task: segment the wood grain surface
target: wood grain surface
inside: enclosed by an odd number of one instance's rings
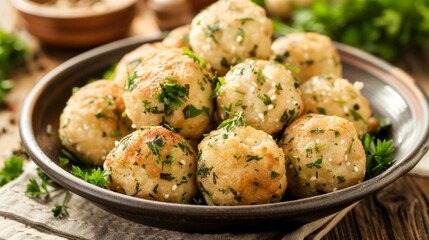
[[[364,199],[335,226],[323,239],[429,239],[429,178],[410,175],[406,175],[389,186]],[[29,63],[25,71],[17,72],[12,76],[15,82],[15,87],[7,99],[14,107],[13,111],[0,111],[0,129],[6,128],[5,133],[0,134],[0,164],[13,149],[19,148],[20,144],[18,129],[16,124],[21,103],[36,82],[45,74],[64,61],[80,52],[80,51],[61,50],[40,46],[22,27],[19,19],[9,4],[7,0],[0,0],[0,26],[28,40],[36,56]],[[418,84],[429,94],[429,49],[423,50],[408,51],[406,56],[399,66],[413,76]],[[160,33],[155,20],[153,13],[144,8],[144,4],[141,4],[138,16],[129,35],[137,35],[152,36]]]

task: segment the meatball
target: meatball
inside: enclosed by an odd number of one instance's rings
[[[352,84],[345,79],[339,78],[330,74],[314,77],[303,85],[302,86],[302,95],[306,113],[317,113],[329,115],[333,115],[345,118],[353,123],[359,135],[363,135],[368,132],[370,119],[372,113],[367,99],[362,95],[360,91],[363,87],[363,83],[359,82]]]
[[[343,118],[316,114],[311,114],[307,115],[303,115],[286,128],[280,144],[286,156],[286,164],[288,183],[288,192],[293,196],[299,198],[303,198],[317,195],[321,192],[330,192],[348,187],[363,181],[365,174],[366,155],[361,142],[352,123]]]
[[[125,84],[125,91],[123,96],[126,107],[126,113],[132,121],[138,127],[153,125],[163,125],[173,129],[186,138],[199,138],[209,126],[211,117],[213,110],[213,105],[211,97],[212,89],[211,74],[192,58],[193,54],[189,50],[177,49],[170,49],[167,51],[163,51],[157,54],[150,60],[138,67]]]
[[[125,109],[122,97],[122,88],[113,82],[105,80],[100,80],[88,84],[72,95],[62,113],[60,117],[60,123],[59,134],[61,142],[66,149],[84,158],[91,164],[101,166],[103,163],[107,154],[115,145],[115,141],[119,140],[131,131],[130,127],[131,123],[129,119],[121,115]]]
[[[294,79],[290,71],[286,69],[283,65],[270,61],[262,60],[253,60],[249,59],[233,67],[226,75],[224,79],[225,84],[220,87],[217,98],[218,108],[218,112],[221,119],[229,117],[228,112],[236,112],[243,111],[243,115],[249,125],[257,129],[262,130],[270,134],[274,134],[282,130],[285,125],[291,122],[301,114],[304,108],[297,82]]]
[[[150,59],[156,54],[162,50],[166,48],[162,43],[157,42],[155,43],[150,43],[144,44],[136,49],[123,56],[119,62],[115,70],[114,81],[122,87],[126,81],[134,71],[136,67]]]
[[[197,194],[197,188],[195,182],[196,163],[194,151],[183,137],[159,126],[157,127],[150,127],[137,130],[123,138],[109,154],[104,164],[104,169],[110,172],[109,181],[107,188],[116,191],[129,195],[141,198],[166,202],[187,203]]]
[[[207,136],[203,140],[198,146],[199,152],[197,161],[198,165],[197,176],[197,181],[199,189],[208,205],[238,205],[261,204],[279,201],[283,195],[287,185],[285,170],[285,161],[283,153],[271,136],[264,132],[249,126],[239,126],[232,129],[227,128],[223,128],[213,131]]]
[[[265,0],[265,6],[270,15],[276,17],[285,19],[291,17],[291,13],[297,8],[300,8],[308,6],[312,4],[313,0]]]
[[[176,48],[189,47],[188,38],[190,25],[185,25],[174,29],[163,39],[162,43],[163,43],[165,47],[170,48]]]
[[[293,75],[298,79],[300,83],[303,83],[311,78],[311,77],[329,73],[335,74],[340,77],[342,76],[342,67],[338,53],[330,38],[326,36],[316,33],[293,33],[283,37],[281,37],[274,41],[272,45],[273,56],[272,58],[279,62],[292,66],[293,68],[297,68]]]
[[[208,62],[213,69],[217,70],[220,75],[224,75],[229,69],[229,65],[234,65],[249,57],[254,57],[262,59],[268,59],[271,54],[271,37],[273,30],[271,20],[267,17],[264,9],[258,6],[251,1],[235,0],[220,0],[198,14],[192,21],[189,36],[189,42],[195,53]]]

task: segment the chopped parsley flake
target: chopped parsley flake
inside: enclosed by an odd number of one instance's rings
[[[175,179],[175,177],[173,177],[171,173],[160,173],[160,179],[167,180],[167,181],[171,181]]]
[[[204,106],[200,109],[196,108],[194,105],[190,104],[186,106],[182,111],[184,115],[185,119],[192,118],[199,116],[200,114],[204,112],[209,118],[210,116],[210,110],[208,107]]]
[[[306,163],[307,168],[313,168],[311,167],[321,168],[320,164],[322,163],[323,159],[321,156],[320,158],[318,158],[315,162],[307,164]]]
[[[188,48],[183,48],[184,51],[183,54],[186,55],[190,57],[201,66],[206,68],[207,62],[198,56],[191,50]]]
[[[271,171],[271,179],[274,179],[278,177],[279,175],[280,177],[280,174],[274,171]]]
[[[187,99],[189,94],[189,85],[171,84],[160,84],[161,90],[160,94],[158,92],[157,98],[159,103],[163,103],[165,108],[166,112],[167,115],[171,115],[172,113],[173,112],[168,110],[175,110],[181,106]]]

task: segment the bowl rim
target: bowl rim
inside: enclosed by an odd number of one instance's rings
[[[125,0],[115,1],[116,5],[108,7],[100,11],[95,11],[90,8],[77,8],[63,9],[59,10],[58,8],[52,7],[43,6],[43,4],[37,3],[31,0],[14,0],[10,3],[19,11],[27,14],[44,18],[63,19],[85,18],[90,17],[96,17],[110,14],[121,11],[130,7],[136,4],[138,0]]]
[[[98,187],[84,181],[74,176],[51,160],[38,145],[32,127],[33,110],[37,100],[51,80],[63,71],[71,68],[77,63],[110,51],[128,46],[159,41],[161,38],[151,38],[133,37],[114,42],[98,47],[76,56],[57,67],[42,78],[32,90],[25,100],[21,110],[19,122],[20,135],[24,146],[35,163],[55,181],[73,192],[95,202],[110,206],[120,206],[126,203],[128,208],[139,210],[155,210],[165,214],[173,212],[190,216],[220,217],[224,219],[228,218],[245,219],[249,216],[245,214],[251,210],[253,216],[257,218],[263,218],[264,216],[279,217],[319,210],[321,205],[316,206],[315,203],[323,203],[322,206],[328,208],[335,208],[344,203],[351,204],[388,185],[412,169],[429,149],[429,126],[425,128],[420,142],[416,143],[416,148],[400,162],[396,168],[390,168],[381,174],[375,177],[353,186],[333,192],[307,198],[259,205],[225,206],[215,206],[169,203],[136,198]],[[410,76],[398,68],[394,67],[380,59],[355,48],[342,44],[336,43],[337,48],[348,57],[363,61],[373,66],[376,71],[382,71],[396,78],[418,98],[424,110],[425,117],[429,117],[429,105],[427,96],[413,80]]]

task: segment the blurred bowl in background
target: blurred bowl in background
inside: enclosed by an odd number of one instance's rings
[[[12,4],[22,17],[27,30],[42,42],[47,44],[61,47],[80,48],[87,48],[92,47],[122,38],[127,35],[136,11],[136,6],[137,0],[124,0],[120,1],[114,0],[99,2],[99,4],[88,6],[70,7],[66,7],[59,5],[48,5],[48,2],[53,2],[55,1],[37,0],[12,0]],[[68,0],[64,0],[62,2],[72,2]],[[98,2],[93,0],[92,2]]]

